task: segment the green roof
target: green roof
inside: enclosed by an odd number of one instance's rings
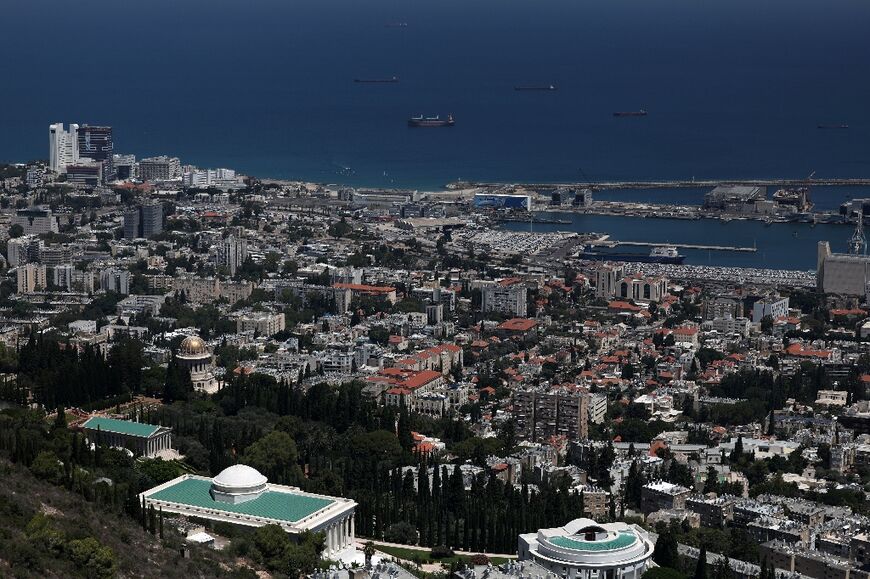
[[[96,416],[88,419],[83,425],[84,428],[106,432],[116,433],[131,436],[146,438],[152,435],[159,430],[159,426],[135,422]]]
[[[206,508],[240,514],[290,522],[296,522],[334,503],[333,500],[293,493],[281,492],[267,490],[257,498],[240,504],[232,504],[213,500],[210,493],[211,479],[188,478],[152,494],[148,498],[200,508]]]
[[[569,549],[581,551],[599,551],[620,549],[632,545],[636,540],[635,534],[630,532],[620,532],[616,537],[598,541],[588,541],[581,539],[577,536],[570,537],[566,536],[555,536],[549,538],[549,542],[557,546]]]

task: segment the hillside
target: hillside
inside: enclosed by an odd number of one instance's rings
[[[4,483],[0,486],[0,577],[31,578],[67,578],[72,577],[95,578],[121,577],[138,578],[178,578],[217,577],[248,578],[257,576],[251,569],[237,566],[230,556],[207,549],[192,546],[190,559],[181,556],[182,541],[166,526],[163,541],[147,533],[132,518],[107,512],[70,491],[36,479],[28,470],[0,458],[0,475]]]

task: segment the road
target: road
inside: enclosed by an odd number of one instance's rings
[[[408,545],[377,540],[372,540],[376,547],[380,545],[385,546],[427,552],[431,552],[431,547],[412,545]],[[458,555],[470,556],[478,554],[482,554],[489,557],[513,559],[517,558],[517,554],[505,554],[481,552],[473,552],[458,550],[454,550],[454,553]],[[355,540],[358,548],[361,550],[369,539],[357,536]]]

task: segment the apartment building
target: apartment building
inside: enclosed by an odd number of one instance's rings
[[[584,388],[574,386],[562,387],[517,389],[513,396],[513,417],[516,423],[518,437],[524,440],[541,441],[553,436],[564,436],[571,441],[588,438],[589,405],[589,394]]]
[[[484,313],[497,312],[523,318],[527,316],[527,288],[524,282],[518,278],[508,278],[495,282],[490,282],[482,286],[481,291],[482,303],[481,308]]]

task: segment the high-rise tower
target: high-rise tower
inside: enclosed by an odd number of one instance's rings
[[[51,170],[57,173],[65,173],[68,165],[75,164],[78,160],[78,125],[70,123],[68,131],[64,129],[63,123],[56,123],[49,126],[49,166]]]
[[[86,158],[98,163],[102,164],[102,174],[104,182],[114,180],[113,159],[113,138],[112,127],[106,126],[93,126],[85,124],[80,126],[77,131],[78,153],[79,158]]]

